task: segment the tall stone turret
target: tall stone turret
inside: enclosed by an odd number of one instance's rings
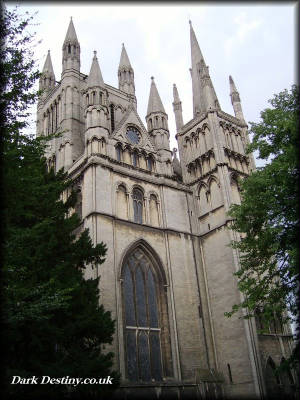
[[[55,76],[53,68],[49,49],[47,55],[44,65],[41,76],[39,80],[39,90],[41,91],[41,95],[39,97],[37,108],[37,119],[36,123],[37,129],[37,135],[45,135],[50,133],[50,113],[45,114],[45,118],[43,115],[43,103],[48,94],[55,86]],[[47,123],[47,128],[46,126]]]
[[[173,84],[173,98],[174,100],[172,104],[173,104],[173,108],[175,116],[176,127],[177,133],[183,125],[182,108],[182,107],[178,92],[176,85],[177,84]]]
[[[73,22],[71,18],[65,39],[63,44],[62,51],[62,68],[63,74],[65,70],[72,69],[80,72],[80,45],[76,33]]]
[[[194,31],[192,25],[191,21],[189,21],[190,25],[191,58],[192,64],[192,68],[190,69],[192,80],[193,102],[193,113],[194,117],[198,114],[214,109],[220,109],[219,103],[211,80],[208,67],[205,62],[201,51]]]
[[[62,128],[65,133],[64,133],[61,144],[61,151],[64,155],[61,159],[65,168],[68,169],[72,164],[83,152],[84,145],[83,140],[83,125],[78,116],[82,113],[80,105],[80,94],[82,77],[80,75],[80,47],[75,30],[73,22],[71,18],[62,48],[62,69],[61,84],[63,108],[62,109]]]
[[[108,116],[107,97],[107,93],[98,61],[95,50],[90,71],[87,82],[87,89],[85,93],[85,104],[86,138],[96,135],[97,137],[104,136],[108,136]]]
[[[229,76],[230,90],[231,103],[232,103],[234,111],[236,118],[240,119],[240,120],[244,121],[244,117],[241,105],[240,97],[233,80],[231,76]]]
[[[43,90],[43,93],[46,93],[55,86],[55,76],[53,68],[52,63],[50,52],[50,50],[48,50],[48,52],[42,72],[42,74],[39,80],[39,90]]]
[[[168,121],[167,123],[168,118],[163,105],[157,89],[156,85],[154,81],[154,77],[151,77],[151,85],[146,118],[147,125],[149,133],[153,137],[155,145],[158,150],[170,150],[169,138]]]
[[[118,72],[119,88],[119,89],[131,95],[135,96],[134,71],[131,65],[123,42]]]

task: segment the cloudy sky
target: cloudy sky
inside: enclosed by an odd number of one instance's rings
[[[135,82],[139,116],[145,121],[151,78],[153,76],[169,119],[169,126],[171,137],[171,148],[176,147],[172,87],[176,83],[182,103],[184,124],[192,118],[192,89],[189,69],[191,65],[189,33],[189,18],[191,20],[201,49],[206,62],[222,109],[229,114],[234,114],[230,100],[228,78],[231,74],[240,93],[244,114],[247,121],[259,121],[260,111],[268,106],[268,101],[274,94],[292,86],[296,79],[296,2],[272,3],[209,3],[203,2],[165,3],[105,3],[89,2],[67,3],[32,3],[22,2],[19,11],[38,12],[34,20],[40,25],[34,27],[38,38],[43,40],[36,50],[36,57],[38,64],[42,68],[48,49],[50,49],[56,80],[60,80],[61,72],[61,50],[71,15],[81,47],[81,72],[89,74],[94,49],[97,50],[98,58],[104,81],[110,85],[118,87],[117,72],[123,41],[135,73]],[[15,3],[8,3],[11,8]]]

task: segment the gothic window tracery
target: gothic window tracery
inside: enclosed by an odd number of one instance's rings
[[[134,215],[133,214],[134,219],[134,223],[135,222],[142,224],[143,222],[143,199],[144,197],[142,191],[139,189],[135,188],[133,191],[132,197],[133,199],[133,209]]]
[[[171,355],[170,347],[165,345],[168,327],[166,301],[162,279],[152,261],[142,247],[138,247],[125,258],[122,273],[122,278],[124,321],[124,334],[126,375],[128,380],[135,382],[139,381],[144,382],[162,381],[164,376],[170,375],[171,365],[170,367]]]

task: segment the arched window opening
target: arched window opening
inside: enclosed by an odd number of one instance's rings
[[[89,94],[87,94],[86,97],[86,104],[88,107],[89,103]]]
[[[128,219],[128,209],[127,198],[126,189],[123,185],[119,185],[118,189],[117,190],[117,216],[120,218],[124,219]]]
[[[152,120],[150,117],[149,122],[149,128],[151,131],[153,127],[152,124]]]
[[[100,103],[102,106],[103,102],[103,92],[100,92]]]
[[[115,128],[115,119],[114,110],[114,106],[112,103],[110,106],[111,123],[111,131],[113,132]]]
[[[210,184],[211,203],[212,210],[213,209],[214,209],[221,206],[223,203],[222,199],[221,190],[216,181],[213,179]]]
[[[153,161],[151,157],[149,157],[147,161],[147,169],[150,171],[154,170],[153,169]]]
[[[201,186],[198,194],[199,214],[201,216],[205,214],[209,211],[209,205],[208,201],[209,201],[207,194],[206,188],[203,186]]]
[[[151,194],[149,204],[150,223],[151,225],[155,226],[159,226],[159,219],[158,208],[158,204],[157,199],[155,195]]]
[[[238,183],[235,177],[231,180],[232,198],[232,202],[235,204],[241,204],[241,200],[240,195]]]
[[[143,193],[138,189],[134,189],[133,192],[133,204],[134,218],[134,222],[136,222],[142,224],[143,222]]]
[[[117,145],[116,148],[116,157],[118,161],[122,161],[122,150],[120,145]]]
[[[125,260],[122,273],[123,283],[122,287],[123,291],[124,329],[126,376],[129,381],[136,382],[140,381],[145,382],[162,381],[164,376],[171,376],[172,374],[170,342],[167,340],[168,334],[168,326],[166,296],[164,291],[162,279],[154,263],[147,254],[142,247],[137,247]]]
[[[55,130],[57,130],[58,124],[58,106],[56,101],[55,103]]]
[[[72,45],[68,44],[68,54],[71,54],[71,46]]]
[[[92,104],[95,104],[96,102],[96,94],[94,90],[92,93]]]
[[[132,162],[133,166],[137,167],[138,165],[138,156],[136,152],[134,151],[132,155]]]

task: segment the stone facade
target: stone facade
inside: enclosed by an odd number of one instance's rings
[[[223,398],[262,398],[270,385],[270,360],[276,364],[289,354],[292,342],[289,330],[261,335],[257,334],[256,321],[239,319],[240,314],[228,319],[223,314],[242,299],[233,273],[239,269],[239,255],[227,245],[236,236],[229,228],[230,222],[227,212],[231,204],[241,202],[237,178],[247,176],[255,167],[253,157],[245,154],[248,136],[238,92],[230,76],[231,97],[235,116],[229,115],[221,110],[218,100],[192,26],[190,26],[191,40],[193,101],[194,115],[192,120],[183,125],[181,104],[176,86],[174,84],[174,108],[180,161],[170,149],[168,119],[153,78],[151,83],[149,101],[145,126],[137,113],[133,69],[123,44],[118,72],[119,89],[104,83],[95,51],[89,76],[80,73],[80,45],[71,19],[63,47],[63,69],[60,82],[56,81],[49,52],[46,60],[40,84],[43,94],[38,102],[37,121],[37,135],[62,132],[61,136],[51,140],[46,154],[49,165],[56,169],[65,168],[80,192],[76,209],[82,219],[82,227],[88,228],[94,243],[105,242],[108,248],[106,262],[98,269],[87,269],[86,276],[101,276],[100,285],[102,303],[116,321],[116,331],[111,349],[115,354],[115,367],[122,373],[122,387],[119,393],[120,397],[135,395],[139,398]]]

